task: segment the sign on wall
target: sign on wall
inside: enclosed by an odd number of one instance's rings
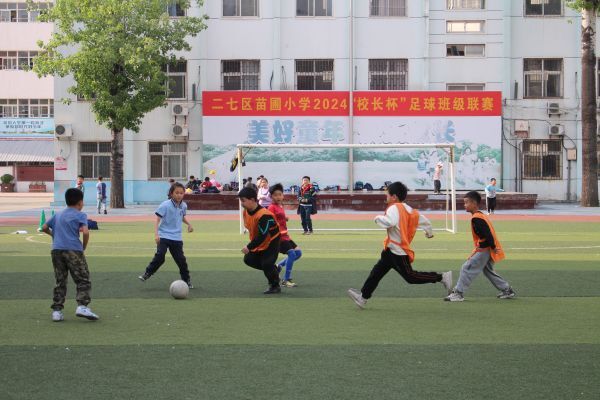
[[[0,118],[0,133],[50,133],[50,134],[54,132],[54,118]]]
[[[351,142],[384,144],[399,143],[454,143],[456,147],[457,188],[480,188],[488,178],[500,175],[501,111],[501,92],[377,92],[354,92],[353,113],[354,130]],[[349,143],[349,93],[328,91],[258,92],[203,92],[203,150],[205,171],[215,169],[220,180],[236,180],[236,174],[229,172],[230,163],[235,154],[237,143],[318,144],[338,144]],[[309,175],[322,186],[348,186],[348,151],[343,149],[252,149],[245,157],[245,176],[266,175],[272,182],[279,181],[286,185],[297,184],[303,175]],[[448,157],[442,150],[400,149],[396,150],[354,150],[354,179],[370,183],[376,188],[388,180],[404,180],[411,189],[432,188],[432,172],[436,163]]]

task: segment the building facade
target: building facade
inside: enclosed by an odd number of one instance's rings
[[[53,191],[53,154],[54,110],[54,86],[52,77],[39,78],[26,68],[31,67],[38,52],[37,40],[49,40],[53,29],[52,24],[38,22],[38,13],[51,6],[51,2],[37,1],[40,10],[28,10],[26,0],[0,1],[0,175],[9,174],[15,176],[16,190],[21,192],[29,190],[30,185],[40,187],[42,182],[47,191]]]
[[[365,1],[329,0],[210,0],[187,11],[188,15],[209,15],[208,29],[191,39],[192,51],[179,55],[184,61],[168,68],[167,72],[171,80],[169,100],[166,106],[147,114],[139,133],[125,132],[125,198],[127,203],[152,203],[163,199],[169,177],[184,181],[188,175],[204,176],[203,166],[202,93],[208,91],[248,90],[277,91],[311,90],[354,91],[385,90],[406,91],[501,91],[503,101],[502,128],[482,135],[498,135],[502,144],[500,185],[506,190],[538,193],[541,199],[577,200],[581,191],[580,16],[559,0],[375,0]],[[111,131],[96,124],[86,101],[80,101],[66,91],[74,82],[69,78],[56,78],[54,98],[71,98],[71,105],[55,103],[56,125],[66,127],[71,135],[55,141],[55,154],[64,158],[66,168],[55,172],[57,202],[79,173],[93,181],[98,175],[109,177]],[[174,7],[170,12],[175,19],[181,13]],[[228,181],[231,176],[220,176],[219,180]]]

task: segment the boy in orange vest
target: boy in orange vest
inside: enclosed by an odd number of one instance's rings
[[[273,214],[269,211],[258,204],[257,193],[252,187],[244,187],[238,194],[241,204],[244,209],[243,216],[245,226],[249,233],[250,238],[250,242],[241,250],[244,255],[244,263],[249,266],[258,270],[262,270],[269,283],[269,288],[262,293],[267,294],[274,294],[281,293],[280,281],[278,270],[276,263],[279,251],[280,234],[278,225]]]
[[[418,228],[422,228],[427,238],[433,238],[432,227],[430,221],[416,210],[404,203],[408,190],[406,186],[400,182],[394,182],[387,187],[387,203],[388,207],[384,215],[380,215],[375,218],[375,222],[381,227],[387,229],[387,237],[384,241],[384,247],[380,258],[371,271],[360,292],[355,289],[349,289],[348,294],[358,307],[362,309],[378,285],[381,279],[393,268],[410,284],[421,284],[441,282],[447,291],[451,290],[452,284],[452,272],[450,271],[440,274],[436,272],[421,272],[413,270],[411,264],[414,260],[414,251],[409,247]]]
[[[497,296],[500,299],[509,299],[514,298],[516,294],[508,282],[496,273],[494,269],[494,264],[505,258],[505,254],[497,237],[492,224],[488,217],[479,210],[479,205],[481,201],[481,197],[479,193],[475,191],[470,191],[464,197],[464,207],[466,211],[472,214],[471,221],[472,234],[475,248],[466,262],[463,264],[457,284],[453,291],[443,300],[454,302],[464,301],[464,294],[476,277],[483,272],[493,285],[500,291]]]

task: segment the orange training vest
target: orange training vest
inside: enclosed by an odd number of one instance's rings
[[[266,238],[260,245],[250,251],[254,252],[258,252],[267,249],[271,242],[280,235],[275,217],[270,211],[264,208],[260,208],[254,215],[250,215],[247,210],[244,210],[243,219],[244,217],[244,224],[249,231],[250,241],[254,240],[255,237],[258,236],[258,223],[262,216],[266,214],[271,216],[273,219],[274,225],[277,229],[276,234],[272,235],[272,227],[268,227],[268,234]]]
[[[471,218],[479,218],[484,220],[487,224],[494,239],[495,246],[496,246],[495,250],[489,249],[491,258],[495,263],[500,261],[505,258],[505,254],[497,237],[495,231],[491,222],[489,218],[484,214],[479,212],[474,214],[473,214]],[[486,239],[483,239],[478,237],[475,232],[471,223],[472,234],[475,248],[471,255],[475,254],[477,251],[481,251],[479,244]]]
[[[389,243],[393,243],[400,246],[408,256],[411,263],[414,261],[415,256],[414,251],[409,247],[414,237],[418,227],[419,219],[419,212],[415,208],[410,214],[406,209],[402,203],[395,203],[399,211],[399,227],[401,235],[401,242],[399,243],[391,239],[388,235],[384,241],[384,249],[388,248]]]

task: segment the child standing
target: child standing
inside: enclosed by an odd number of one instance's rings
[[[244,263],[249,266],[255,269],[262,270],[269,283],[269,288],[262,293],[267,294],[274,294],[281,293],[280,280],[276,262],[279,250],[280,234],[278,225],[272,213],[258,204],[257,193],[252,187],[244,187],[238,194],[241,204],[244,209],[243,216],[245,226],[249,233],[250,238],[250,242],[245,246],[241,250],[244,255]]]
[[[83,193],[85,192],[84,181],[84,176],[82,175],[78,175],[75,188],[78,189]]]
[[[313,233],[313,229],[311,215],[313,214],[314,200],[315,190],[310,180],[310,176],[304,176],[302,179],[302,184],[300,188],[298,197],[299,205],[297,213],[300,214],[301,218],[302,226],[304,231],[303,234],[305,235],[309,235]]]
[[[487,211],[488,215],[493,214],[495,210],[496,206],[496,192],[504,192],[504,190],[496,186],[496,178],[491,178],[489,185],[485,187],[486,201]]]
[[[475,248],[466,262],[463,264],[457,284],[453,291],[443,300],[453,302],[459,302],[464,300],[464,294],[476,277],[483,272],[488,279],[500,292],[497,297],[501,299],[507,299],[514,298],[516,294],[508,282],[496,273],[493,265],[506,257],[491,222],[479,209],[481,198],[480,194],[474,190],[466,194],[464,198],[464,206],[466,211],[472,214],[471,221],[472,234]]]
[[[52,237],[52,246],[51,257],[55,275],[56,284],[54,290],[52,309],[52,321],[59,322],[64,320],[63,310],[67,289],[68,274],[70,273],[76,285],[76,300],[78,304],[76,311],[76,316],[92,320],[96,320],[100,318],[87,307],[91,300],[90,296],[91,286],[88,267],[84,253],[89,240],[89,234],[86,214],[81,212],[83,205],[83,192],[75,188],[70,188],[65,193],[66,209],[58,213],[43,225],[41,230]],[[83,238],[83,243],[78,239],[81,230]]]
[[[363,308],[383,277],[393,268],[410,284],[421,284],[441,282],[448,292],[452,286],[452,271],[441,274],[434,272],[424,272],[414,271],[411,265],[414,260],[414,252],[410,246],[416,232],[417,228],[422,228],[427,238],[433,238],[432,227],[430,221],[416,210],[404,203],[408,190],[402,182],[394,182],[387,187],[387,201],[388,207],[385,214],[375,217],[375,222],[381,227],[387,229],[387,237],[384,241],[384,247],[380,258],[371,271],[360,292],[352,288],[348,290],[348,294],[359,308]]]
[[[180,183],[176,182],[170,187],[169,194],[169,199],[160,204],[155,213],[156,217],[155,224],[155,241],[157,245],[157,251],[143,274],[138,277],[142,281],[146,281],[162,266],[165,260],[165,255],[168,249],[179,268],[181,279],[187,283],[190,289],[193,288],[186,259],[183,252],[182,229],[182,223],[186,224],[188,233],[193,232],[193,228],[190,223],[186,218],[187,204],[182,201],[185,191],[184,186]]]
[[[441,176],[443,168],[443,164],[442,162],[438,162],[435,167],[433,175],[434,189],[434,194],[440,194],[441,192]]]
[[[278,270],[281,270],[284,265],[286,269],[284,279],[281,284],[282,286],[290,288],[298,285],[292,281],[292,269],[295,261],[297,261],[302,255],[302,251],[290,237],[288,233],[287,224],[288,218],[287,218],[283,207],[284,191],[282,184],[279,183],[272,186],[269,190],[272,199],[272,203],[268,208],[274,215],[279,228],[280,236],[279,252],[287,256],[278,265]]]
[[[267,178],[263,177],[259,179],[258,185],[259,183],[257,195],[258,202],[262,207],[267,208],[272,204],[272,199],[268,182]]]
[[[97,210],[98,214],[101,214],[101,207],[103,207],[104,213],[105,214],[107,214],[106,201],[107,198],[106,193],[106,183],[103,182],[103,177],[99,175],[98,179],[98,183],[96,184],[97,196]]]

